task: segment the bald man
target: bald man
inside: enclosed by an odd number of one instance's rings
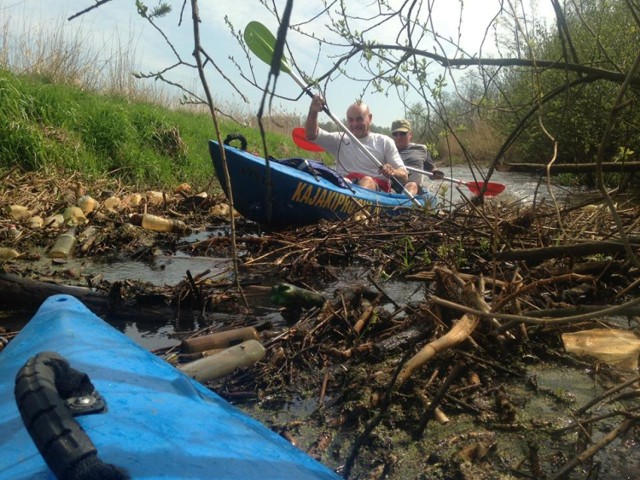
[[[312,99],[305,125],[306,137],[322,147],[336,158],[336,171],[353,182],[367,189],[386,191],[391,191],[390,178],[395,178],[403,185],[407,182],[408,173],[393,141],[387,136],[370,132],[370,126],[372,122],[372,115],[367,105],[363,103],[354,103],[347,109],[347,126],[350,131],[371,153],[383,165],[380,167],[364,154],[355,142],[344,132],[326,132],[318,127],[318,115],[323,109],[325,105],[324,99],[319,95],[315,95]]]

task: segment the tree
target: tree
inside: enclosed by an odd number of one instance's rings
[[[533,75],[529,72],[519,70],[503,77],[503,99],[513,104],[531,105],[538,108],[531,98],[531,91],[540,92],[540,98],[550,95],[544,103],[540,103],[538,116],[523,126],[520,136],[513,144],[522,158],[535,162],[545,162],[557,142],[558,157],[560,161],[577,163],[594,162],[610,117],[606,114],[614,108],[620,84],[585,74],[573,74],[559,70],[543,70]],[[584,64],[615,72],[624,72],[630,69],[637,53],[638,27],[625,2],[603,0],[596,2],[574,3],[567,12],[565,24],[570,33],[572,57],[585,60]],[[623,108],[619,113],[618,126],[608,137],[603,147],[605,159],[610,160],[617,159],[620,151],[633,152],[638,151],[638,137],[633,133],[640,120],[637,108]],[[550,32],[540,30],[534,53],[539,58],[563,58],[568,42]],[[508,114],[494,119],[495,124],[508,135],[522,120],[522,115],[514,109]],[[630,107],[638,102],[637,88],[627,92],[623,100]],[[540,129],[537,118],[542,121],[549,135],[545,135]],[[551,97],[555,89],[559,93]]]
[[[471,6],[462,2],[455,4],[449,0],[375,1],[367,5],[339,0],[308,13],[292,23],[292,0],[288,0],[283,10],[275,3],[262,3],[280,24],[274,54],[276,59],[266,88],[257,80],[252,70],[251,53],[245,48],[246,62],[236,62],[248,85],[265,90],[259,117],[263,115],[278,73],[279,57],[300,42],[305,42],[306,57],[317,59],[312,64],[313,75],[307,75],[291,56],[292,66],[308,84],[322,91],[338,79],[345,78],[362,86],[360,98],[367,92],[380,92],[401,103],[419,125],[426,116],[430,129],[447,139],[446,145],[456,145],[472,169],[477,170],[477,145],[462,136],[461,132],[478,124],[474,120],[492,119],[502,132],[503,141],[483,177],[490,178],[497,164],[513,150],[536,156],[536,160],[546,164],[568,159],[573,161],[594,160],[596,183],[612,214],[616,211],[606,189],[601,164],[607,158],[625,159],[638,148],[639,128],[636,93],[640,85],[640,57],[637,53],[640,7],[630,0],[570,0],[564,8],[558,0],[551,0],[555,16],[555,28],[547,27],[525,1],[482,3],[482,8],[492,14],[484,26],[484,34],[472,51],[462,43],[465,13]],[[185,89],[188,94],[207,105],[216,126],[216,111],[206,74],[217,67],[215,60],[200,43],[198,1],[192,0],[183,8],[192,7],[195,64],[178,57],[178,62],[197,69],[205,95],[198,95]],[[136,2],[139,13],[155,26],[155,16],[169,13],[164,3],[150,12],[140,0]],[[441,35],[441,30],[452,23],[453,15],[442,15],[444,5],[457,8],[457,30]],[[163,70],[150,75],[163,81]],[[232,30],[241,44],[241,33]],[[316,52],[310,51],[309,45],[316,45]],[[242,87],[233,85],[241,96]],[[228,80],[219,69],[216,74]],[[111,0],[102,0],[96,7]]]

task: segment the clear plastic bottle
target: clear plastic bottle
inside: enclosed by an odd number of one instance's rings
[[[250,339],[238,344],[225,349],[220,352],[210,356],[181,365],[178,368],[189,376],[203,383],[212,380],[221,378],[231,373],[238,368],[248,367],[263,359],[266,351],[263,345],[258,341],[254,339]]]
[[[64,233],[59,236],[48,254],[48,258],[61,259],[68,258],[72,256],[77,240],[75,234],[75,229],[71,229]]]
[[[163,232],[184,233],[189,229],[183,221],[171,219],[149,214],[142,215],[141,226],[146,229],[156,231]]]
[[[200,352],[213,349],[226,348],[250,339],[259,340],[260,338],[259,334],[254,327],[243,327],[239,328],[223,331],[197,337],[189,338],[182,341],[181,348],[182,353],[191,353]]]

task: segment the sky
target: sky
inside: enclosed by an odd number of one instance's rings
[[[113,49],[126,48],[133,52],[137,69],[144,73],[165,69],[177,61],[170,47],[153,27],[137,14],[134,0],[114,0],[71,21],[65,20],[70,16],[94,4],[94,0],[0,0],[0,28],[7,27],[12,32],[61,29],[70,35],[81,35],[85,44],[105,53],[105,61],[112,57]],[[259,0],[200,0],[201,44],[221,70],[247,98],[247,103],[217,72],[209,71],[209,83],[220,106],[229,105],[252,114],[258,111],[263,92],[242,79],[237,67],[228,57],[233,56],[245,73],[249,73],[247,60],[224,20],[226,16],[237,30],[242,30],[249,21],[258,20],[275,33],[279,24]],[[441,37],[456,39],[471,54],[495,53],[492,40],[488,38],[483,42],[489,24],[499,9],[500,0],[466,0],[460,17],[461,2],[453,0],[430,0],[433,22],[432,27]],[[292,59],[313,79],[315,74],[323,73],[333,65],[332,51],[325,48],[319,52],[314,40],[291,32],[288,38]],[[179,26],[179,9],[183,3],[171,0],[174,10],[168,17],[158,20],[158,24],[184,61],[193,62],[193,33],[189,11],[185,13],[183,21]],[[336,78],[327,85],[326,98],[332,112],[341,119],[347,108],[362,92],[364,84],[345,78]],[[389,127],[393,120],[404,117],[404,107],[394,96],[368,91],[363,97],[373,113],[373,124]],[[291,100],[274,100],[274,111],[306,115],[309,103],[308,97],[297,98],[302,91],[288,75],[280,75],[275,92]],[[292,23],[305,23],[305,29],[324,36],[326,19],[316,18],[325,4],[320,0],[294,1]],[[167,72],[167,78],[197,89],[198,77],[194,70],[183,68]],[[347,0],[346,4],[361,18],[376,14],[376,2],[371,0]],[[394,43],[397,32],[397,28],[384,28],[369,39]],[[257,83],[266,84],[268,67],[253,58]],[[355,61],[347,65],[349,74],[364,77]],[[541,16],[550,11],[549,2],[544,2],[536,15]],[[438,45],[428,41],[420,46],[438,51]],[[279,9],[284,8],[285,0],[273,0]],[[403,0],[388,0],[391,5],[403,5]],[[157,0],[145,0],[149,7],[157,6]],[[409,104],[420,100],[409,95]],[[427,19],[427,12],[421,12],[421,18]],[[433,70],[433,75],[444,72]]]

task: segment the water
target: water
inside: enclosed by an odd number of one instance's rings
[[[160,256],[156,257],[150,262],[138,262],[124,261],[107,264],[95,264],[87,269],[94,274],[101,274],[104,279],[112,283],[117,281],[134,280],[149,283],[155,286],[175,286],[186,279],[186,272],[189,271],[193,278],[208,272],[207,277],[217,280],[231,277],[232,265],[231,259],[202,257],[189,257],[179,253],[170,257]]]
[[[229,258],[192,257],[180,252],[170,256],[158,255],[149,261],[141,262],[132,261],[108,263],[94,262],[90,263],[83,259],[59,265],[51,265],[52,269],[66,270],[71,267],[82,269],[82,274],[88,276],[102,275],[110,283],[127,280],[145,282],[157,287],[175,287],[186,280],[188,271],[194,278],[204,275],[213,280],[231,279],[232,265]],[[531,369],[530,374],[540,389],[548,392],[547,396],[532,394],[528,386],[515,383],[506,386],[511,396],[522,401],[528,415],[535,417],[535,424],[566,425],[570,420],[565,404],[561,409],[557,401],[576,405],[583,404],[602,390],[586,372],[541,365]],[[108,319],[113,326],[148,350],[177,346],[180,340],[175,334],[188,330],[184,324],[169,314],[165,321],[144,319]],[[506,189],[499,199],[531,203],[537,188],[536,201],[551,199],[551,193],[559,200],[571,192],[561,187],[553,187],[550,193],[544,185],[539,189],[538,177],[526,174],[496,172],[489,181],[506,184]],[[626,473],[638,471],[638,457],[626,442],[607,449],[596,459],[603,464],[603,470],[612,474],[601,478],[632,478]],[[392,280],[382,285],[386,293],[400,305],[424,300],[425,282],[398,281]],[[280,280],[276,278],[262,279],[263,294],[247,296],[256,314],[276,325],[285,323],[276,306],[270,303],[268,289],[270,285]],[[264,414],[267,423],[277,417],[277,423],[286,423],[289,419],[308,418],[317,406],[315,398],[311,404],[292,404],[277,412],[269,411]],[[352,287],[357,284],[369,284],[363,269],[350,268],[341,271],[339,281],[326,287],[324,294],[330,299],[336,289]],[[19,330],[34,312],[7,312],[0,308],[0,324],[12,330]],[[464,185],[454,189],[449,182],[434,182],[426,180],[429,191],[438,192],[439,188],[448,187],[445,198],[454,203],[470,193]],[[502,440],[500,446],[502,452],[509,448],[514,448],[513,456],[518,458],[521,439],[514,436],[510,441]],[[447,176],[471,181],[472,177],[464,167],[455,167],[445,172]],[[220,234],[208,231],[182,239],[181,244],[200,241]],[[562,439],[553,449],[564,453],[568,459],[572,455],[571,444]],[[457,418],[455,429],[462,431],[464,426]],[[203,327],[195,320],[191,326]],[[475,424],[469,424],[470,429],[477,428]],[[391,303],[385,308],[394,309]],[[258,418],[257,412],[250,412]]]
[[[503,184],[506,188],[503,193],[499,195],[500,200],[519,201],[531,204],[534,200],[538,203],[544,200],[561,199],[572,193],[571,189],[555,185],[547,185],[545,178],[540,182],[540,176],[517,172],[501,172],[495,171],[488,182]],[[460,203],[463,195],[469,199],[472,194],[468,187],[447,181],[434,181],[427,178],[423,182],[423,186],[431,192],[443,196],[445,200],[444,205]],[[442,169],[446,177],[469,182],[477,181],[483,182],[482,178],[476,175],[475,181],[467,165],[457,165]]]

